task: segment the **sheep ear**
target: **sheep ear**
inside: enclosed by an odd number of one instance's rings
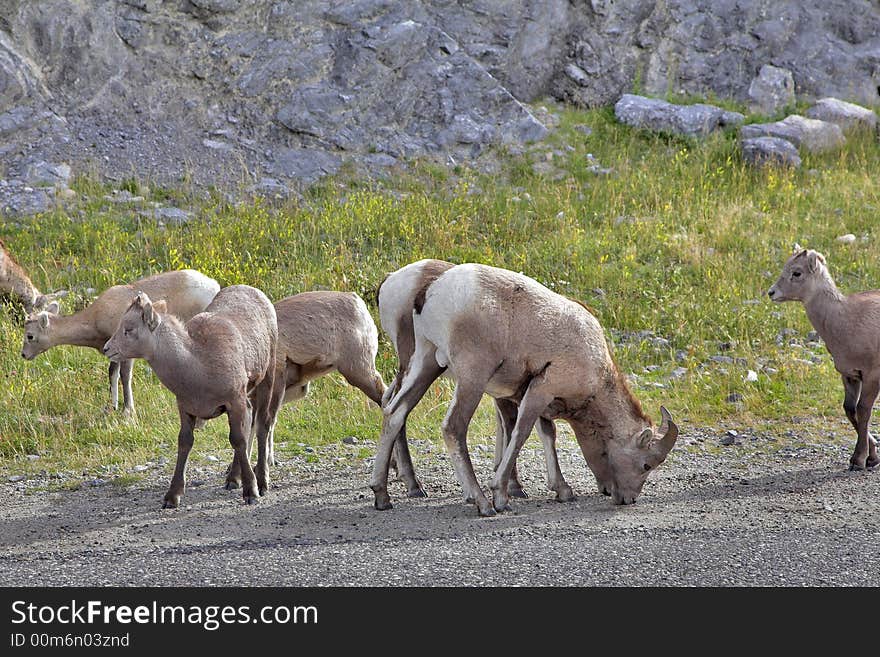
[[[48,314],[45,312],[41,312],[38,317],[40,329],[48,329],[50,321]]]
[[[54,301],[50,303],[45,307],[45,312],[53,314],[60,314],[60,305],[58,301]]]
[[[153,306],[154,312],[162,313],[163,314],[167,313],[167,303],[165,299],[153,302]]]
[[[796,242],[793,247],[792,253],[798,253],[806,250],[802,247]]]
[[[159,315],[155,310],[152,302],[148,300],[142,302],[142,317],[147,327],[151,332],[155,331],[161,322],[161,319]]]
[[[650,428],[645,428],[639,435],[637,439],[637,443],[639,448],[646,448],[650,444],[654,437],[654,431]]]
[[[33,303],[33,310],[40,310],[46,305],[48,301],[48,296],[41,294],[36,297]]]
[[[813,272],[817,270],[819,263],[825,264],[825,259],[823,255],[815,251],[809,251],[807,254],[807,264],[809,272]]]

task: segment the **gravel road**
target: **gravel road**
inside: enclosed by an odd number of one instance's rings
[[[851,440],[844,430],[834,440],[746,436],[740,445],[721,446],[721,430],[686,426],[672,456],[651,476],[637,505],[617,508],[597,492],[571,437],[560,441],[560,464],[579,498],[571,504],[556,503],[544,486],[543,458],[533,437],[519,459],[523,480],[531,498],[513,501],[514,511],[489,519],[478,518],[474,507],[463,503],[446,456],[439,445],[414,440],[417,466],[430,498],[409,500],[401,483],[392,484],[393,511],[374,512],[368,484],[370,461],[357,456],[358,448],[344,445],[318,449],[311,463],[299,456],[274,469],[271,493],[255,507],[244,507],[238,493],[222,490],[223,466],[194,451],[188,490],[180,510],[160,510],[172,463],[147,472],[144,479],[132,485],[81,486],[78,490],[48,491],[40,480],[3,484],[6,501],[0,524],[0,579],[6,586],[257,585],[289,586],[530,585],[545,586],[726,585],[880,585],[880,472],[847,472]],[[491,472],[491,451],[482,444],[474,450],[477,475],[487,482]]]

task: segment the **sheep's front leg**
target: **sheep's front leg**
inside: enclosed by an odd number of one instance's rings
[[[178,453],[175,469],[169,489],[164,498],[163,508],[177,508],[185,488],[185,475],[188,457],[194,441],[193,431],[196,418],[179,409],[180,421],[180,429],[178,437]]]
[[[110,409],[114,411],[118,409],[118,385],[120,377],[120,363],[116,361],[110,361],[108,371],[110,398]]]
[[[248,446],[248,439],[251,427],[251,405],[245,400],[236,400],[228,405],[227,410],[230,431],[229,438],[241,475],[243,497],[246,504],[254,504],[258,502],[259,493],[255,475],[248,458],[247,450]]]
[[[134,361],[133,359],[125,359],[120,364],[120,372],[123,391],[123,412],[129,416],[133,416],[135,411],[131,384]]]
[[[559,465],[556,449],[556,441],[557,435],[554,421],[541,417],[537,420],[537,431],[543,445],[547,475],[548,488],[556,492],[558,502],[569,502],[575,500],[575,496],[570,486],[564,478]]]
[[[496,440],[493,470],[497,471],[502,459],[516,420],[517,412],[516,404],[507,400],[495,399],[496,415]],[[514,465],[508,485],[508,494],[513,497],[524,498],[528,497],[519,479],[516,465]]]
[[[850,461],[850,470],[863,470],[867,467],[874,467],[878,464],[876,446],[868,431],[873,406],[880,391],[880,380],[868,380],[862,382],[861,394],[856,407],[856,415],[857,443]],[[872,464],[869,466],[869,459]]]
[[[507,488],[510,475],[519,453],[540,415],[553,400],[553,396],[543,390],[544,376],[539,376],[532,379],[519,405],[516,422],[500,465],[492,481],[493,503],[495,510],[501,511],[510,510]]]

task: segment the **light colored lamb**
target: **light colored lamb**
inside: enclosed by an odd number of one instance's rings
[[[386,403],[397,391],[414,352],[413,307],[417,293],[455,265],[449,262],[433,259],[425,259],[407,265],[387,275],[377,291],[380,321],[383,329],[390,337],[398,358],[398,372],[382,398]],[[541,416],[535,426],[544,448],[549,490],[556,491],[558,501],[573,501],[575,497],[570,485],[566,482],[559,466],[556,450],[556,429],[553,421]],[[495,399],[496,423],[495,468],[499,466],[516,418],[516,405],[506,400]],[[528,497],[520,481],[514,464],[508,486],[508,493],[514,497]],[[587,464],[602,477],[607,466],[603,467],[592,454]],[[605,482],[599,480],[599,490],[610,495],[610,490]],[[405,428],[398,440],[406,444]]]
[[[117,285],[107,289],[87,308],[68,316],[61,315],[58,301],[49,303],[45,308],[31,314],[25,322],[22,357],[29,360],[58,345],[72,345],[90,347],[101,351],[105,343],[115,331],[120,319],[137,291],[143,291],[155,300],[165,300],[170,312],[185,321],[205,309],[220,289],[218,282],[197,271],[189,269],[161,273],[146,277],[127,285]],[[126,359],[119,361],[112,359],[109,368],[110,404],[113,409],[118,409],[118,382],[122,379],[124,411],[129,414],[134,413],[134,403],[131,388],[132,360]]]
[[[0,238],[0,291],[19,299],[27,312],[48,302],[49,298],[41,294],[22,267],[13,257],[2,240]]]
[[[822,338],[833,359],[836,368],[841,375],[845,394],[844,411],[857,433],[857,442],[850,460],[850,470],[874,468],[880,463],[876,441],[868,432],[872,410],[880,389],[880,289],[846,295],[839,291],[828,270],[824,256],[815,250],[800,249],[787,260],[778,279],[770,288],[767,294],[773,302],[801,301],[812,325]]]
[[[371,481],[377,510],[391,508],[386,483],[392,447],[408,416],[434,380],[445,372],[457,382],[454,397],[442,425],[443,436],[466,498],[474,500],[481,516],[489,516],[509,508],[508,482],[516,457],[538,418],[564,419],[571,425],[582,451],[607,457],[612,497],[615,504],[631,504],[636,500],[649,473],[664,461],[678,437],[678,429],[667,410],[661,407],[663,422],[656,432],[613,361],[601,326],[585,307],[551,291],[523,274],[478,264],[464,264],[449,269],[416,296],[413,316],[414,352],[399,388],[383,407],[383,426]],[[484,393],[519,404],[515,425],[491,484],[492,502],[485,497],[475,476],[466,445],[467,427]]]
[[[281,406],[307,396],[310,381],[337,370],[348,383],[359,389],[380,407],[385,384],[375,366],[375,360],[378,349],[378,330],[364,301],[356,293],[329,291],[312,291],[291,296],[274,303],[278,326],[277,358],[280,368],[276,370],[275,385],[270,412],[272,419],[269,435],[269,465],[274,464],[274,430]],[[405,445],[395,451],[399,474],[406,484],[410,496],[424,496],[423,490],[415,477],[409,453]],[[239,475],[233,464],[230,477],[234,482]]]
[[[184,490],[187,459],[194,441],[193,432],[198,420],[207,420],[226,413],[230,428],[229,439],[235,453],[234,459],[241,474],[243,496],[246,504],[255,504],[268,488],[268,434],[271,421],[269,410],[276,366],[277,322],[273,305],[261,291],[247,285],[234,285],[222,289],[205,309],[185,323],[168,313],[165,301],[153,303],[145,293],[139,292],[123,315],[115,332],[105,345],[103,351],[110,358],[144,358],[165,387],[175,393],[180,419],[177,462],[170,487],[164,498],[163,508],[177,508]],[[258,454],[256,475],[250,464],[247,451],[252,422],[256,423]],[[227,488],[235,487],[227,479]]]

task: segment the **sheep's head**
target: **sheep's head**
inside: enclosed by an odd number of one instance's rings
[[[155,342],[153,336],[162,321],[160,313],[165,312],[166,308],[164,300],[153,303],[145,293],[140,291],[122,316],[115,332],[103,347],[103,353],[112,360],[136,358],[146,358],[150,356]]]
[[[58,319],[60,312],[60,306],[56,300],[44,306],[42,310],[31,313],[25,321],[24,330],[24,338],[21,356],[27,360],[31,360],[53,346],[51,341],[52,323]]]
[[[824,256],[819,252],[809,249],[798,249],[786,262],[778,279],[770,288],[767,293],[769,298],[774,302],[795,301],[804,301],[810,298],[817,288],[826,286],[829,276]]]
[[[615,504],[631,504],[636,501],[650,472],[663,462],[675,444],[679,431],[667,409],[661,406],[662,423],[658,430],[648,427],[628,438],[616,438],[607,441],[606,446],[612,498]]]

